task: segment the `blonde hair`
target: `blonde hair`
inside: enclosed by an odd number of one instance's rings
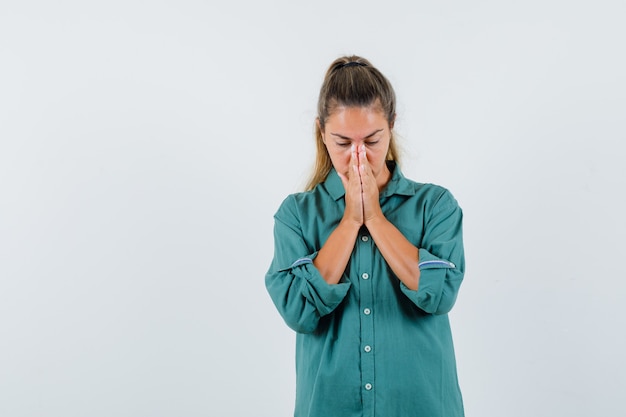
[[[317,185],[325,181],[332,168],[332,163],[322,137],[327,119],[337,107],[366,107],[374,105],[379,106],[391,127],[394,123],[396,112],[396,99],[394,90],[386,77],[367,60],[358,56],[346,56],[337,59],[332,63],[326,73],[319,95],[317,110],[318,116],[315,125],[316,159],[312,174],[306,186],[306,190],[311,190]],[[392,131],[386,159],[392,161],[399,162],[398,148]]]

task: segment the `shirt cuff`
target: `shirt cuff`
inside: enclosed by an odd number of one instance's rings
[[[402,281],[400,284],[402,292],[415,304],[426,312],[434,313],[439,305],[444,291],[447,270],[456,268],[455,264],[449,261],[436,256],[421,247],[419,250],[419,262],[420,276],[419,285],[417,290],[410,290]]]
[[[313,263],[313,259],[317,256],[317,252],[297,260],[288,268],[295,277],[302,278],[300,291],[307,301],[313,305],[321,317],[330,314],[344,299],[348,292],[351,285],[349,282],[340,282],[336,284],[328,284],[323,278]]]

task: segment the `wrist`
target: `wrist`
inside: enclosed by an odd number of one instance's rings
[[[360,229],[362,225],[362,223],[352,218],[345,216],[341,219],[341,220],[338,226],[339,227],[347,231],[348,232],[353,233],[356,235]]]
[[[380,212],[374,215],[372,215],[368,217],[364,220],[364,225],[369,229],[370,229],[377,226],[382,224],[388,221],[382,212],[381,210]]]

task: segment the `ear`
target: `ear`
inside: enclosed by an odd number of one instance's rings
[[[390,130],[392,130],[394,126],[396,118],[396,115],[395,112],[390,123],[389,124]]]

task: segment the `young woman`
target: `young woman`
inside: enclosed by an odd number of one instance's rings
[[[456,417],[464,415],[461,394],[458,383],[452,338],[447,314],[453,306],[464,275],[465,265],[462,238],[462,211],[448,190],[436,185],[413,182],[401,175],[393,132],[395,116],[395,94],[388,80],[368,61],[358,56],[338,58],[328,70],[320,92],[316,125],[317,158],[314,172],[306,191],[288,196],[275,215],[275,255],[266,277],[266,288],[283,319],[296,333],[296,417],[337,417],[360,416],[383,417]]]

